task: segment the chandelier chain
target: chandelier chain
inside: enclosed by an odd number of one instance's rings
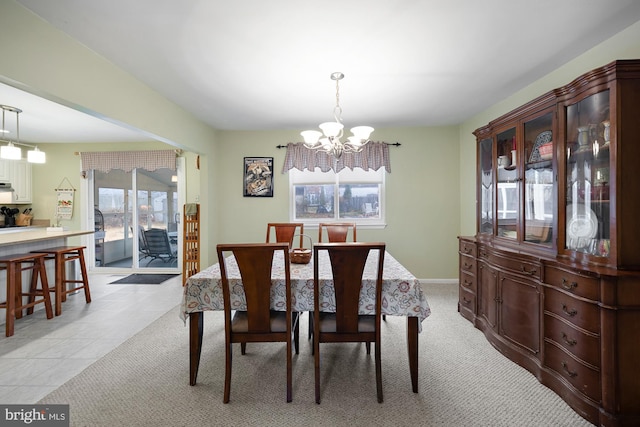
[[[342,109],[340,106],[339,85],[339,79],[336,79],[336,104],[334,110],[334,116],[336,120],[340,123],[342,123],[341,115],[342,113]]]

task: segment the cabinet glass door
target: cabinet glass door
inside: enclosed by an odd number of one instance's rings
[[[610,242],[610,205],[609,201],[610,139],[609,90],[591,96],[566,108],[567,155],[566,166],[567,175],[566,204],[566,221],[565,244],[567,249],[606,258],[609,254]]]
[[[524,240],[528,242],[542,244],[546,246],[552,246],[554,210],[554,190],[553,155],[552,112],[524,123]]]
[[[497,135],[497,204],[497,235],[505,238],[517,239],[518,207],[518,193],[516,143],[516,128],[511,128]]]
[[[479,197],[480,199],[480,214],[479,216],[480,220],[479,229],[480,233],[489,234],[493,234],[494,220],[494,213],[493,168],[493,142],[491,138],[480,141],[479,147],[479,151],[480,191]]]

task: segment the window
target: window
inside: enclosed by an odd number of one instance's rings
[[[340,221],[354,222],[360,225],[384,226],[384,187],[385,169],[381,168],[377,171],[365,171],[359,168],[352,170],[346,168],[337,173],[332,171],[322,172],[316,167],[314,172],[293,169],[289,170],[290,189],[290,221],[295,222],[302,222],[306,224],[317,224],[321,222]]]

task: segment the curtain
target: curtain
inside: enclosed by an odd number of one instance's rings
[[[113,169],[117,169],[129,172],[136,168],[152,171],[162,168],[176,171],[176,154],[175,150],[152,150],[148,151],[124,151],[102,152],[81,152],[82,171],[96,170],[106,173]]]
[[[340,159],[336,160],[333,156],[319,150],[315,150],[305,147],[303,143],[291,143],[287,144],[287,150],[284,163],[282,170],[283,175],[289,170],[294,168],[302,171],[305,169],[312,171],[317,167],[324,172],[333,170],[337,173],[346,167],[352,169],[358,167],[364,170],[377,170],[384,167],[388,173],[391,173],[389,151],[389,146],[383,142],[370,142],[363,147],[362,152],[354,153],[343,153]]]

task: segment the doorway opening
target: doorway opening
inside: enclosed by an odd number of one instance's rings
[[[94,251],[95,255],[94,269],[116,270],[123,269],[146,272],[157,271],[178,273],[181,267],[180,250],[180,205],[178,189],[178,171],[167,169],[159,169],[155,171],[136,169],[130,172],[114,169],[108,172],[94,171],[90,176],[89,189],[93,196],[95,237]]]

